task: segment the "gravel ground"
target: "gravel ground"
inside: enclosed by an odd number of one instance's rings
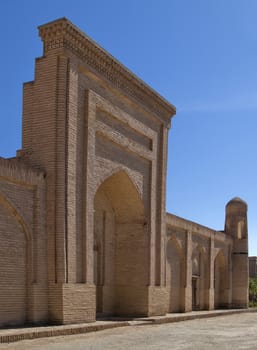
[[[180,322],[160,325],[142,326],[132,326],[102,331],[85,335],[79,335],[28,340],[7,344],[0,344],[0,350],[6,349],[21,350],[88,350],[125,350],[129,349],[138,350],[153,350],[170,349],[175,350],[186,349],[201,350],[216,349],[220,350],[227,349],[252,349],[257,350],[257,313],[244,313],[234,315]]]

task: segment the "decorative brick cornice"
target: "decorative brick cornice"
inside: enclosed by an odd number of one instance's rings
[[[69,21],[65,17],[41,26],[39,28],[39,34],[44,43],[44,53],[46,56],[49,51],[60,48],[64,48],[68,49],[85,63],[93,70],[110,82],[127,95],[128,95],[147,107],[156,114],[159,118],[169,120],[176,112],[176,108],[162,97],[108,53]]]

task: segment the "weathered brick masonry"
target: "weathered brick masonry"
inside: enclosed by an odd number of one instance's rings
[[[161,315],[168,312],[225,307],[247,307],[248,263],[247,206],[241,199],[235,199],[227,204],[225,232],[218,232],[166,213],[165,208],[166,174],[168,131],[175,108],[106,52],[66,19],[60,19],[39,27],[39,31],[44,47],[43,57],[36,59],[35,81],[24,84],[22,148],[14,159],[0,160],[0,235],[1,239],[0,256],[0,325],[19,324],[30,322],[80,323],[94,321],[97,315]]]

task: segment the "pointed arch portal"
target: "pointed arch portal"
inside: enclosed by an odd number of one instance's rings
[[[96,312],[99,314],[144,314],[147,309],[147,298],[143,296],[147,285],[148,270],[147,257],[148,250],[146,217],[143,203],[141,198],[133,183],[124,171],[121,171],[111,176],[101,184],[96,193],[94,203],[94,282],[96,286]]]

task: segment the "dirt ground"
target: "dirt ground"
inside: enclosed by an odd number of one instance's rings
[[[158,325],[131,326],[122,328],[118,328],[89,334],[28,340],[7,344],[0,344],[0,350],[6,349],[21,350],[76,350],[84,349],[97,350],[116,350],[121,349],[125,350],[129,349],[138,350],[153,350],[170,349],[175,350],[186,349],[201,350],[216,349],[220,350],[231,349],[235,350],[240,349],[257,349],[257,313],[244,313],[234,315],[188,321]]]

